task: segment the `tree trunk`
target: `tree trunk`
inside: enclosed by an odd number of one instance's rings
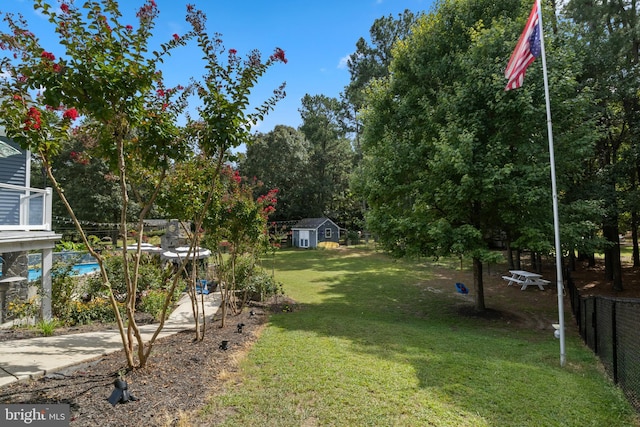
[[[515,269],[513,255],[513,251],[512,249],[510,240],[507,240],[506,244],[507,248],[507,254],[508,266],[510,270]]]
[[[632,251],[633,267],[640,267],[640,252],[638,242],[638,215],[636,211],[633,211],[632,214],[631,227],[632,247]]]
[[[605,279],[613,281],[613,289],[616,291],[623,291],[622,276],[622,270],[620,257],[619,232],[617,225],[612,224],[603,226],[603,235],[608,241],[614,243],[611,247],[605,250]]]
[[[537,266],[536,253],[533,251],[532,250],[530,254],[531,264],[531,270],[535,272],[536,272],[536,264]]]
[[[482,262],[479,258],[473,257],[473,270],[475,297],[475,310],[478,312],[484,312],[486,309],[484,300],[483,279],[483,269]]]
[[[576,271],[576,259],[575,248],[569,251],[568,260],[568,270],[572,271]]]

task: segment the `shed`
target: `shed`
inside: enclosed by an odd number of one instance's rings
[[[294,247],[307,248],[316,248],[320,242],[339,242],[340,234],[340,227],[327,217],[321,218],[306,218],[301,220],[292,227],[292,243]]]

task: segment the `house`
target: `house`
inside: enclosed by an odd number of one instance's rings
[[[5,302],[18,298],[26,299],[34,295],[34,289],[30,289],[28,281],[28,253],[32,251],[41,252],[42,288],[42,318],[48,321],[51,317],[51,273],[54,243],[62,238],[52,230],[52,188],[40,189],[30,188],[31,169],[30,152],[22,149],[0,131],[0,253],[2,265],[0,280],[0,324],[5,320]]]
[[[319,243],[326,242],[333,242],[338,243],[340,236],[340,227],[328,218],[310,218],[302,219],[292,227],[292,244],[294,247],[307,248],[313,248],[317,247]]]

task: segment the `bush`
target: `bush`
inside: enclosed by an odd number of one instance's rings
[[[51,303],[53,316],[62,319],[67,318],[67,311],[71,303],[78,292],[77,286],[78,282],[77,277],[72,277],[73,271],[73,262],[68,263],[64,262],[55,262],[52,268],[52,296]]]
[[[155,320],[159,321],[161,316],[167,294],[167,292],[159,290],[151,290],[144,292],[141,296],[139,306],[140,310],[149,314],[152,315]],[[175,302],[175,297],[171,299]],[[169,313],[167,311],[167,316]]]
[[[248,255],[244,256],[240,256],[236,259],[235,268],[235,276],[236,284],[235,289],[246,292],[249,300],[260,301],[277,294],[282,294],[282,284],[278,282],[267,272],[255,263],[255,259],[251,256]],[[231,283],[231,266],[229,260],[223,267],[223,272],[227,278],[227,282]]]
[[[116,317],[110,302],[107,298],[96,298],[88,302],[78,301],[72,301],[69,306],[66,316],[63,320],[66,324],[72,325],[82,325],[96,322],[108,323],[115,322]],[[123,312],[125,307],[119,305],[119,309]]]
[[[257,272],[245,280],[240,288],[248,293],[249,299],[255,301],[263,301],[269,297],[283,293],[282,283],[278,282],[269,274],[261,269],[261,271]]]
[[[8,319],[16,320],[16,323],[25,324],[36,318],[39,314],[40,306],[39,298],[33,297],[27,301],[19,300],[10,301],[7,305],[6,315]]]
[[[143,256],[140,263],[138,274],[138,285],[137,287],[138,297],[144,292],[149,289],[160,289],[164,284],[162,268],[156,260],[151,256]],[[121,255],[105,256],[105,266],[114,295],[120,299],[124,299],[127,293],[127,290],[124,275],[123,261]],[[105,294],[105,290],[100,275],[91,276],[87,281],[87,289],[90,296],[101,296]],[[130,272],[133,273],[133,267]]]

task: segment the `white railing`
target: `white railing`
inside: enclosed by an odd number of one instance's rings
[[[3,183],[0,183],[0,231],[51,231],[52,221],[52,188],[38,189]]]

